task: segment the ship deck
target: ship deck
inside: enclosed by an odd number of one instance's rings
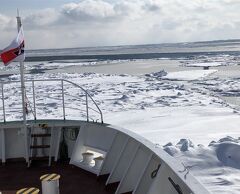
[[[40,189],[41,192],[41,187],[40,176],[45,174],[52,173],[56,173],[62,176],[59,181],[60,185],[60,193],[63,194],[70,194],[68,193],[75,194],[83,193],[94,194],[107,194],[114,193],[115,188],[111,187],[105,187],[105,182],[103,177],[98,179],[97,179],[96,175],[90,173],[74,166],[70,165],[66,162],[62,162],[54,163],[50,168],[47,163],[41,162],[35,162],[28,168],[25,162],[8,162],[4,165],[0,165],[0,191],[4,194],[15,194],[17,190],[27,187],[35,187]]]

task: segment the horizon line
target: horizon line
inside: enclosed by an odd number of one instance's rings
[[[170,43],[170,42],[159,43],[155,43],[137,44],[127,44],[111,45],[93,46],[87,46],[71,47],[53,48],[48,48],[30,49],[25,49],[29,51],[40,50],[54,50],[69,49],[86,48],[93,48],[110,47],[114,47],[135,46],[139,46],[156,45],[173,44],[184,44],[199,43],[216,42],[232,42],[239,41],[240,43],[240,38],[238,39],[222,39],[210,40],[196,41],[178,42],[174,42]]]

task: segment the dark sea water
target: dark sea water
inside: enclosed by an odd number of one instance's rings
[[[196,42],[190,43],[161,44],[142,45],[122,46],[95,47],[75,48],[55,49],[33,50],[26,50],[26,57],[27,55],[26,61],[44,61],[67,60],[121,60],[142,59],[163,58],[176,59],[183,58],[192,59],[204,56],[212,57],[213,56],[224,55],[239,56],[240,52],[240,40],[226,40],[224,41]]]

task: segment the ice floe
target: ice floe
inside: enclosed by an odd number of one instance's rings
[[[203,63],[193,63],[185,64],[186,67],[214,67],[223,66],[223,64],[218,62],[207,62]]]
[[[205,77],[215,73],[218,71],[213,69],[211,70],[193,70],[185,71],[171,72],[164,76],[163,77],[164,79],[173,80],[182,80],[186,81],[187,79],[187,81],[194,80],[198,80]]]
[[[215,142],[211,142],[208,146],[199,145],[195,145],[188,139],[180,140],[177,144],[169,143],[162,147],[167,153],[181,161],[188,170],[193,174],[213,193],[219,193],[238,194],[240,190],[240,140],[229,136],[227,136]],[[181,148],[184,147],[184,149]]]

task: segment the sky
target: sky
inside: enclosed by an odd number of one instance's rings
[[[240,38],[240,0],[0,0],[0,49],[6,47],[16,35],[16,10],[19,9],[22,19],[25,36],[25,40],[27,49],[60,48],[119,45],[148,44],[201,41],[209,40],[236,39]]]

